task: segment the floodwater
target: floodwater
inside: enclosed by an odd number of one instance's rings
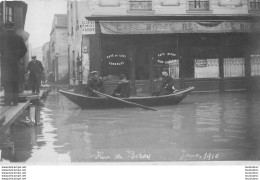
[[[82,162],[152,162],[165,161],[169,162],[174,161],[235,161],[260,160],[260,134],[258,130],[260,129],[260,92],[230,92],[222,94],[218,93],[204,93],[192,94],[184,99],[180,104],[173,106],[155,107],[160,111],[149,111],[138,108],[99,110],[82,110],[63,96],[56,92],[51,92],[40,112],[40,123],[34,127],[15,126],[11,138],[15,145],[15,153],[12,161],[18,162],[37,163],[59,163]]]

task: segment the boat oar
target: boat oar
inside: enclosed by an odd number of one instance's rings
[[[127,104],[131,104],[129,105],[140,107],[146,110],[150,110],[157,111],[156,109],[152,108],[136,103],[128,101],[115,97],[108,95],[92,89],[88,87],[86,87],[87,89],[99,95],[107,97],[111,99],[126,103]]]

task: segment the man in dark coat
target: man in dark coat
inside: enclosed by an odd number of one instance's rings
[[[130,90],[131,92],[130,82],[127,80],[125,75],[123,73],[120,77],[121,80],[120,81],[117,87],[116,88],[113,92],[112,96],[123,98],[127,98],[130,97]]]
[[[39,94],[39,91],[41,83],[42,74],[44,69],[41,62],[40,61],[36,59],[36,56],[32,56],[32,60],[28,63],[27,69],[30,71],[29,77],[29,81],[31,85],[33,95],[34,94],[36,93]]]
[[[23,40],[20,36],[15,33],[15,27],[13,22],[8,22],[4,24],[4,32],[1,38],[1,64],[2,81],[4,88],[5,95],[4,97],[4,101],[5,105],[9,106],[12,105],[16,105],[18,104],[19,92],[19,81],[20,77],[19,68],[20,61],[25,55],[27,51],[27,48]]]
[[[94,93],[94,92],[89,89],[91,89],[101,92],[105,91],[104,90],[103,82],[101,78],[99,77],[99,73],[96,71],[92,71],[89,76],[90,76],[87,82],[85,90],[85,94],[89,95],[90,96],[97,97],[98,95]]]
[[[164,68],[162,72],[162,80],[161,91],[161,95],[167,95],[173,93],[175,90],[174,85],[174,81],[172,77],[170,75],[169,77],[168,69]]]

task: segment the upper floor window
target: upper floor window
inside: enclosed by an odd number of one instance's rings
[[[255,11],[259,11],[260,9],[260,0],[250,0],[249,5],[250,10]]]
[[[5,11],[5,21],[8,22],[14,22],[14,16],[13,7],[11,6],[6,6]]]
[[[129,3],[130,6],[130,10],[152,10],[152,0],[130,0]]]
[[[198,0],[190,0],[192,1],[188,1],[188,4],[189,10],[207,10],[205,11],[209,10],[209,0],[202,0],[204,1]]]

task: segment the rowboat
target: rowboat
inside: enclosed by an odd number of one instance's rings
[[[109,98],[105,97],[91,97],[80,94],[62,90],[59,90],[60,93],[79,106],[83,109],[99,109],[116,108],[120,108],[133,107],[132,105],[124,102]],[[177,104],[183,100],[186,96],[190,94],[194,87],[188,87],[190,88],[183,89],[169,95],[158,96],[136,97],[122,98],[122,100],[130,102],[139,104],[145,106],[156,106],[173,105]]]

